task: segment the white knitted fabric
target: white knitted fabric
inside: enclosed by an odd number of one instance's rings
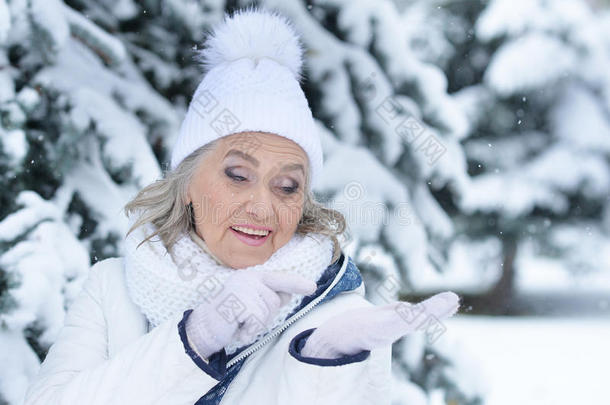
[[[136,249],[136,246],[156,229],[151,222],[137,228],[127,236],[125,242],[126,276],[127,288],[131,298],[154,327],[178,313],[194,307],[208,295],[214,293],[214,286],[218,287],[218,282],[223,283],[230,274],[241,269],[235,269],[221,265],[194,241],[188,233],[184,233],[177,241],[171,252],[167,251],[163,243],[157,235]],[[326,235],[311,233],[305,236],[296,234],[263,264],[247,267],[255,271],[295,273],[315,282],[319,279],[323,272],[330,264],[333,252],[333,241]],[[271,320],[258,335],[239,338],[224,348],[228,355],[240,347],[252,343],[284,321],[290,312],[301,302],[303,295],[291,294],[290,300],[281,307],[276,317]]]
[[[303,49],[292,23],[285,17],[274,11],[251,8],[244,10],[237,10],[233,16],[225,15],[225,20],[216,25],[206,41],[206,46],[198,55],[207,72],[198,86],[191,101],[172,150],[171,168],[175,169],[187,156],[198,148],[221,137],[245,131],[259,131],[273,133],[292,140],[304,150],[309,160],[311,187],[315,188],[319,178],[323,163],[321,140],[305,95],[299,84],[302,70]],[[256,137],[246,137],[242,145],[246,152],[258,148]]]

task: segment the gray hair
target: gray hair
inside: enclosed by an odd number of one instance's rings
[[[124,212],[129,218],[133,213],[140,212],[140,216],[128,231],[127,235],[140,226],[149,222],[155,225],[156,231],[141,242],[138,246],[156,235],[160,237],[169,252],[181,234],[193,229],[195,224],[192,204],[187,204],[187,193],[189,185],[201,161],[216,145],[218,139],[197,149],[188,156],[173,170],[165,171],[163,177],[140,190],[136,196],[124,206]],[[309,177],[307,175],[302,216],[297,226],[296,233],[306,235],[312,232],[326,235],[330,237],[333,243],[334,251],[331,263],[333,263],[340,257],[341,249],[338,238],[346,229],[346,221],[343,215],[338,211],[324,206],[317,201],[309,185]]]

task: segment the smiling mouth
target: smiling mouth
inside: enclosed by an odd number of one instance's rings
[[[259,236],[264,237],[268,235],[271,231],[267,230],[260,230],[239,226],[232,226],[231,228],[243,234],[250,236]]]
[[[253,246],[258,246],[264,243],[268,238],[272,231],[266,230],[249,228],[240,226],[231,226],[230,228],[232,232],[236,235],[238,239],[247,244]]]

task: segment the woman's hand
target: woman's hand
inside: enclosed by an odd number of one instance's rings
[[[447,291],[435,295],[417,304],[400,301],[394,302],[386,305],[348,310],[327,320],[312,332],[301,351],[302,356],[320,358],[337,358],[358,353],[363,350],[370,350],[383,346],[390,345],[395,341],[403,336],[421,329],[434,322],[439,322],[455,314],[459,306],[459,298],[454,292]]]
[[[188,317],[185,327],[188,338],[194,345],[197,352],[207,358],[230,343],[236,333],[247,333],[260,327],[268,322],[270,318],[277,313],[282,303],[279,293],[292,293],[308,295],[313,293],[317,287],[316,283],[296,274],[289,274],[257,272],[249,270],[236,270],[225,282],[220,291],[212,298],[199,304]]]

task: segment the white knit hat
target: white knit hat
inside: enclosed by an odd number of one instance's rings
[[[303,57],[303,51],[299,38],[291,22],[276,12],[252,7],[236,11],[233,15],[225,14],[224,20],[215,27],[206,41],[204,49],[200,51],[199,58],[207,72],[198,86],[182,123],[178,137],[172,151],[171,168],[175,169],[184,158],[201,146],[224,136],[245,131],[262,131],[276,134],[292,140],[302,147],[309,159],[311,186],[315,185],[321,171],[323,160],[321,143],[308,102],[300,86]],[[256,140],[253,136],[244,146],[251,149],[256,147]]]

